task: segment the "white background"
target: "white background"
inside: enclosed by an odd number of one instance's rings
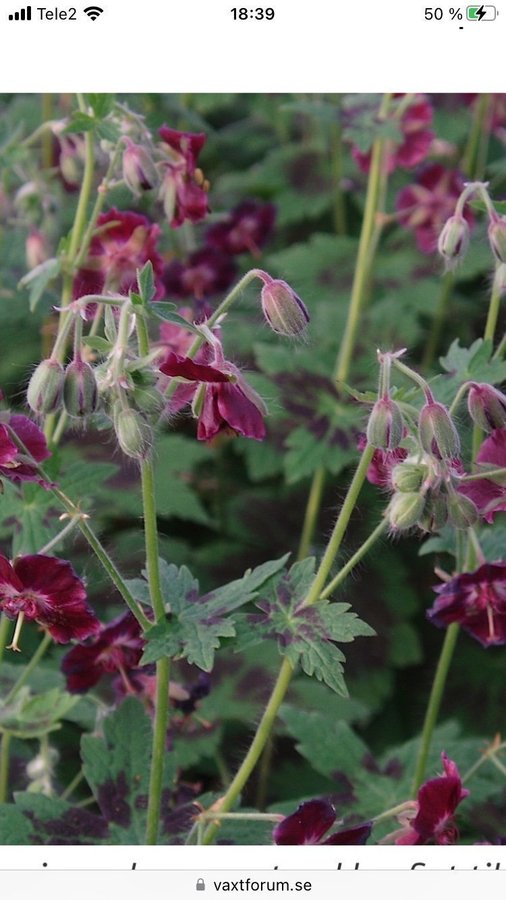
[[[498,16],[494,22],[466,22],[464,5],[452,2],[438,4],[444,11],[443,21],[424,21],[425,0],[265,0],[275,11],[274,21],[234,21],[230,12],[235,0],[98,0],[105,12],[94,22],[82,14],[87,2],[77,5],[77,21],[41,20],[32,1],[32,22],[8,22],[8,13],[27,5],[25,0],[0,0],[2,39],[0,58],[1,91],[198,92],[322,92],[505,91],[506,5],[497,4]],[[451,21],[448,8],[461,9],[464,19]],[[70,9],[65,1],[47,9]]]

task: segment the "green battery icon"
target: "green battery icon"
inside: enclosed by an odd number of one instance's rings
[[[468,6],[466,9],[466,18],[471,21],[491,21],[495,20],[497,13],[495,6],[482,4],[478,6]]]

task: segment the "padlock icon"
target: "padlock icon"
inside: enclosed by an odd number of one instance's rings
[[[199,891],[205,891],[206,889],[205,883],[203,878],[199,878],[196,883],[196,890]]]

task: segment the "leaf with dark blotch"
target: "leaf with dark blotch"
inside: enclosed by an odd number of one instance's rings
[[[152,724],[140,701],[134,698],[127,698],[115,712],[103,721],[103,736],[83,735],[81,742],[81,750],[83,761],[83,771],[103,816],[104,820],[109,823],[112,840],[116,843],[127,844],[144,843],[146,822],[146,805],[141,799],[149,794],[149,775],[152,739]],[[174,772],[171,758],[168,754],[163,781],[168,789],[173,781]]]
[[[255,645],[267,638],[276,638],[280,653],[287,658],[295,668],[299,663],[306,674],[326,683],[331,689],[343,696],[348,696],[343,676],[343,664],[345,657],[335,643],[351,642],[356,636],[371,636],[375,632],[354,613],[349,611],[349,604],[331,603],[325,600],[307,607],[304,602],[314,578],[315,560],[310,558],[296,564],[278,579],[271,594],[256,601],[256,606],[261,610],[261,614],[250,614],[242,617],[239,627],[239,649]]]
[[[152,663],[164,656],[184,658],[205,671],[212,671],[215,650],[219,648],[222,639],[235,636],[234,618],[229,615],[256,597],[258,590],[280,571],[288,559],[287,554],[279,559],[268,562],[252,570],[248,570],[242,578],[201,596],[198,583],[186,567],[177,568],[160,559],[160,573],[167,614],[166,620],[150,628],[145,636],[148,643],[142,659],[142,664]],[[137,599],[145,598],[144,582],[137,580],[129,583]]]
[[[56,797],[50,797],[29,792],[20,792],[15,794],[15,805],[4,805],[0,807],[0,843],[10,843],[41,845],[84,845],[109,843],[109,833],[107,821],[100,815],[87,809],[76,807]]]

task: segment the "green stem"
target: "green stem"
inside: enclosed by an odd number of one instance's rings
[[[43,638],[36,651],[31,658],[29,662],[23,669],[21,674],[3,701],[6,706],[12,701],[20,689],[26,682],[31,674],[35,669],[51,644],[52,640],[50,633],[46,633]]]
[[[489,305],[487,319],[484,334],[484,339],[493,341],[495,336],[496,327],[500,309],[502,277],[499,277],[500,264],[498,264],[496,268],[496,274],[494,278],[492,292]]]
[[[355,347],[360,315],[366,301],[368,285],[379,237],[377,219],[386,191],[387,180],[384,171],[384,139],[377,139],[373,145],[364,212],[346,325],[334,369],[334,379],[340,383],[347,380]],[[299,551],[298,558],[303,559],[307,554],[312,542],[322,498],[326,473],[324,467],[319,467],[314,474],[309,493]],[[379,117],[385,117],[391,98],[391,94],[384,94],[379,113]]]
[[[166,657],[157,662],[156,671],[156,689],[153,743],[149,787],[146,834],[146,844],[153,845],[157,843],[166,750],[166,737],[168,724],[170,660]],[[162,622],[165,617],[165,606],[161,584],[159,561],[154,468],[150,459],[141,462],[141,474],[147,577],[156,623]],[[141,316],[136,316],[136,323],[139,354],[142,358],[149,353],[149,337],[145,319]]]
[[[11,735],[4,731],[0,739],[0,803],[4,803],[7,801],[8,793],[9,767],[10,755]]]
[[[447,629],[434,679],[423,725],[421,744],[416,766],[412,791],[415,797],[423,781],[428,756],[430,749],[433,733],[437,720],[443,696],[447,676],[453,655],[459,632],[459,623],[452,623]]]
[[[496,468],[482,468],[479,473],[459,477],[459,483],[465,483],[480,480],[484,478],[503,477],[506,473],[506,468],[502,467]]]
[[[80,769],[61,794],[60,797],[61,800],[65,800],[70,797],[76,788],[84,779],[84,772]]]
[[[364,450],[354,475],[321,562],[310,590],[303,604],[309,606],[316,602],[319,598],[334,562],[357,501],[375,450],[372,446],[367,446]]]
[[[433,319],[430,333],[426,344],[422,362],[422,366],[425,372],[431,369],[440,341],[444,325],[447,317],[449,301],[452,293],[455,281],[454,273],[448,270],[443,277],[441,290],[435,315]]]
[[[489,124],[488,120],[490,115],[493,95],[485,93],[478,96],[474,112],[472,126],[462,162],[462,169],[471,180],[483,180],[490,134]]]
[[[78,523],[80,517],[72,516],[64,528],[42,548],[38,551],[38,555],[46,555],[66,537],[75,527]]]
[[[216,819],[231,820],[259,821],[272,822],[278,823],[285,817],[281,814],[273,813],[240,813],[224,813],[219,811],[217,812],[207,812],[201,813],[199,818],[205,821]]]
[[[378,212],[378,202],[381,191],[382,173],[384,162],[384,139],[378,138],[373,145],[363,221],[360,237],[355,271],[347,320],[343,337],[335,368],[335,379],[339,382],[346,381],[353,356],[361,309],[370,270],[369,247],[375,231],[376,219]],[[384,118],[390,101],[390,95],[385,95],[380,109],[379,116]]]
[[[320,467],[315,473],[312,481],[305,513],[301,538],[297,557],[299,561],[307,557],[309,553],[313,536],[315,532],[326,478],[326,470]]]
[[[484,334],[484,340],[494,341],[500,307],[502,291],[501,289],[502,281],[500,274],[501,264],[497,264],[493,284],[489,305],[487,319]],[[475,425],[473,429],[472,444],[473,458],[475,460],[482,442],[484,433],[482,429]]]
[[[293,672],[292,664],[284,657],[278,677],[250,747],[238,771],[221,801],[220,811],[227,812],[234,805],[255,767],[263,751],[271,732],[280,707],[290,683]],[[326,551],[323,557],[310,590],[303,605],[310,605],[318,599],[329,572],[333,564],[366,476],[367,470],[375,450],[368,445],[363,452],[335,525]],[[212,842],[219,826],[212,823],[205,832],[204,843],[208,844]]]
[[[353,569],[369,551],[376,541],[384,534],[388,527],[388,521],[384,518],[374,530],[367,539],[340,570],[320,595],[320,599],[325,599],[331,595],[341,584]]]
[[[392,818],[405,811],[412,809],[413,805],[413,801],[405,801],[401,803],[384,811],[371,819],[374,825],[388,818]]]
[[[259,760],[272,729],[280,707],[290,683],[293,672],[290,662],[285,658],[282,663],[278,677],[270,698],[266,707],[252,743],[236,775],[230,785],[220,804],[220,813],[228,812],[235,803]],[[206,830],[203,840],[203,844],[211,844],[220,826],[213,822]]]

